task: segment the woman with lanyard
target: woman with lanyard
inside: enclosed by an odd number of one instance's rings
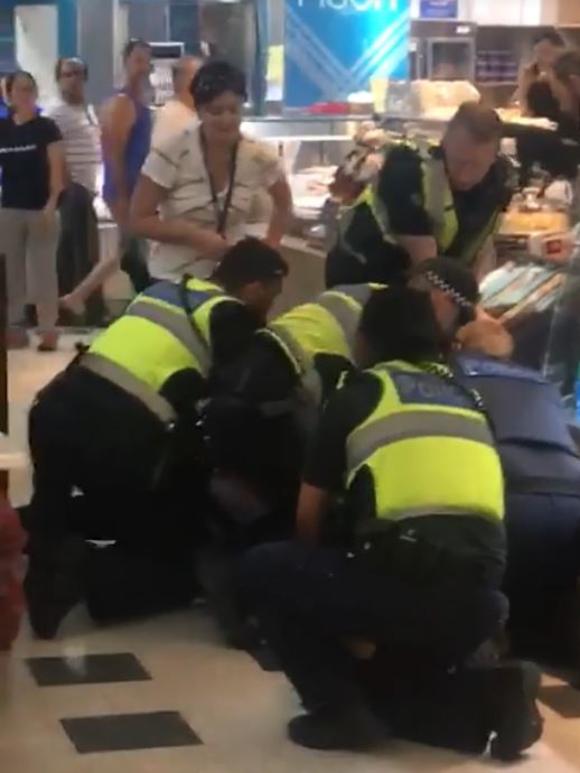
[[[286,230],[292,207],[291,192],[279,159],[274,149],[267,144],[244,137],[240,131],[244,103],[247,97],[245,76],[229,63],[215,61],[204,65],[195,76],[191,88],[200,123],[152,149],[143,169],[132,202],[131,226],[136,235],[156,241],[150,260],[150,274],[156,279],[179,280],[185,273],[204,278],[209,276],[229,246],[244,237],[255,195],[263,191],[269,192],[273,206],[265,237],[269,246],[278,247]]]

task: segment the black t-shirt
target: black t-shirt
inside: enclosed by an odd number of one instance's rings
[[[379,175],[378,194],[388,214],[391,233],[412,236],[429,236],[434,234],[434,224],[425,208],[421,154],[408,146],[398,146],[391,151]],[[375,281],[391,283],[400,279],[409,265],[409,254],[399,245],[386,242],[367,205],[357,207],[347,233],[347,240],[357,253],[363,254],[367,261],[366,266],[343,253],[333,252],[331,256],[341,266],[328,271],[329,285],[347,282]],[[500,157],[493,165],[484,180],[469,191],[453,193],[458,223],[458,236],[444,254],[450,257],[460,258],[470,242],[484,231],[495,211],[505,209],[511,199],[512,191],[509,182],[509,168],[507,160]],[[442,156],[442,148],[432,150],[434,155]]]
[[[382,396],[382,385],[375,376],[367,372],[353,372],[347,378],[345,384],[328,402],[321,419],[317,434],[309,451],[304,477],[306,483],[337,495],[345,494],[344,517],[346,524],[347,537],[353,535],[356,523],[377,517],[374,486],[371,474],[365,467],[361,468],[345,493],[345,479],[347,467],[347,440],[350,434],[371,415],[376,408]],[[467,551],[478,556],[490,566],[494,576],[502,573],[505,560],[505,535],[503,527],[480,518],[435,515],[413,520],[413,526],[427,538],[452,550]]]
[[[52,144],[61,140],[62,136],[57,126],[51,119],[41,116],[37,116],[25,124],[17,125],[11,117],[0,119],[0,165],[2,169],[2,207],[11,209],[40,210],[45,207],[50,195],[50,174],[47,147]]]

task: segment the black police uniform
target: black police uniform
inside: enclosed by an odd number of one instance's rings
[[[352,254],[339,243],[329,252],[326,263],[326,287],[364,282],[403,283],[411,264],[407,251],[395,242],[386,241],[370,209],[365,203],[355,207],[352,220],[347,229],[346,240],[359,257]],[[424,206],[422,162],[418,152],[406,146],[400,146],[391,151],[379,175],[378,195],[387,211],[392,235],[433,236],[434,224]],[[467,191],[455,191],[453,195],[458,227],[456,238],[444,254],[460,260],[462,254],[473,240],[486,229],[495,212],[504,210],[512,196],[509,167],[506,160],[500,158],[495,162],[482,182]],[[433,154],[442,154],[442,148],[433,148]]]
[[[23,516],[30,535],[31,568],[26,583],[29,604],[35,607],[34,626],[39,635],[51,638],[59,621],[58,609],[65,610],[82,591],[77,569],[87,567],[85,588],[91,613],[98,618],[148,611],[172,598],[186,601],[193,595],[193,547],[205,536],[205,515],[208,506],[205,452],[198,425],[197,401],[207,396],[208,384],[195,369],[180,370],[163,385],[162,395],[178,417],[172,431],[140,398],[83,366],[82,355],[40,392],[29,416],[29,440],[34,470],[34,490],[31,502]],[[212,310],[209,324],[213,366],[218,368],[245,348],[260,322],[245,305],[233,301],[220,303]],[[87,550],[83,540],[115,541],[114,550]],[[67,581],[56,587],[56,566],[66,568]],[[84,496],[73,496],[75,488]]]
[[[376,511],[373,480],[361,473],[348,490],[341,528],[330,529],[338,546],[314,548],[300,543],[283,543],[258,547],[244,559],[240,583],[263,624],[266,636],[309,711],[327,703],[356,700],[360,687],[353,681],[351,656],[336,642],[342,636],[377,636],[381,641],[409,652],[416,651],[439,665],[459,662],[495,630],[505,610],[499,589],[505,561],[505,541],[502,525],[466,517],[460,525],[457,516],[426,516],[412,520],[417,531],[430,543],[470,557],[483,571],[474,586],[451,559],[433,573],[432,583],[420,578],[424,567],[414,566],[416,553],[405,570],[416,574],[412,580],[389,570],[390,562],[382,559],[382,569],[351,558],[355,526]],[[350,375],[347,387],[329,399],[306,467],[305,482],[317,488],[340,494],[344,487],[347,437],[371,415],[381,399],[381,384],[370,373]]]

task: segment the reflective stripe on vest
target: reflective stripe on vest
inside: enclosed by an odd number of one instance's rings
[[[425,159],[422,164],[423,174],[423,184],[425,208],[435,227],[435,237],[440,251],[445,252],[450,248],[458,233],[459,225],[452,195],[443,159]]]
[[[348,463],[350,469],[358,467],[378,449],[392,443],[413,438],[430,437],[444,437],[461,438],[494,446],[493,438],[489,427],[482,421],[465,416],[424,410],[411,411],[408,410],[380,419],[352,434],[347,443]]]
[[[375,284],[338,286],[321,294],[315,304],[307,304],[285,315],[271,323],[264,333],[276,339],[290,360],[305,389],[318,404],[322,397],[322,385],[321,380],[314,366],[314,357],[321,352],[334,354],[352,360],[356,335],[363,307],[375,290],[385,289],[385,285]],[[324,312],[332,318],[332,327],[329,327],[325,349],[317,350],[309,348],[305,335],[300,330],[301,318],[293,319],[293,313],[307,313],[310,306],[312,316],[318,313],[320,319],[316,321],[318,334],[324,331],[325,320],[329,319]],[[320,310],[325,310],[321,315]]]
[[[440,253],[445,253],[450,249],[458,235],[459,225],[455,208],[453,194],[450,187],[444,161],[434,157],[424,149],[405,142],[421,156],[423,197],[425,210],[434,225],[434,235]],[[396,244],[396,237],[391,231],[389,214],[378,193],[379,175],[368,185],[351,207],[345,211],[339,223],[339,243],[363,264],[367,264],[367,258],[350,245],[348,238],[348,232],[356,207],[362,205],[368,206],[386,242]],[[499,207],[492,215],[484,228],[474,236],[462,253],[456,257],[469,264],[473,262],[489,236],[494,232],[500,213]],[[389,151],[401,143],[393,143],[384,154],[387,163]]]
[[[207,378],[211,364],[211,332],[210,325],[213,311],[218,304],[238,302],[213,283],[192,278],[185,289],[170,282],[158,283],[139,295],[124,315],[117,320],[98,336],[90,347],[90,353],[101,357],[126,371],[156,393],[161,393],[166,383],[176,374],[185,371],[196,371],[203,378]],[[190,321],[185,308],[188,304],[191,317]],[[183,298],[183,291],[187,291],[187,304]]]
[[[195,334],[191,324],[184,311],[174,310],[165,305],[161,305],[145,299],[137,299],[127,310],[127,315],[145,319],[166,329],[190,352],[195,359],[203,376],[207,376],[211,365],[211,359],[209,347],[202,337]]]
[[[499,457],[495,449],[491,431],[483,415],[471,407],[464,391],[442,378],[435,377],[441,389],[433,382],[434,375],[408,364],[396,362],[369,371],[382,385],[381,399],[368,419],[352,431],[347,440],[347,486],[351,487],[360,470],[365,469],[371,476],[375,488],[376,518],[391,521],[420,516],[451,514],[482,517],[498,522],[503,518],[503,479]],[[412,390],[409,385],[415,380],[417,385]]]
[[[79,365],[84,368],[114,384],[138,400],[165,424],[169,425],[176,420],[177,416],[175,410],[168,401],[157,392],[149,387],[145,383],[117,364],[100,355],[88,352],[81,358]]]
[[[203,280],[191,279],[184,290],[187,293],[193,319],[189,320],[181,298],[182,288],[178,285],[167,282],[161,282],[153,286],[137,297],[126,312],[128,316],[144,319],[163,328],[172,334],[191,355],[200,373],[204,378],[208,377],[211,364],[211,352],[209,340],[204,336],[204,332],[196,321],[196,317],[200,314],[206,305],[229,299],[219,286]]]
[[[338,286],[322,294],[317,302],[332,315],[342,329],[351,353],[353,352],[362,310],[372,295],[374,287],[370,285],[351,285],[347,286]]]

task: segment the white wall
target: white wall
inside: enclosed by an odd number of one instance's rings
[[[45,104],[56,95],[56,85],[54,81],[54,67],[58,57],[58,22],[57,9],[55,5],[27,5],[15,7],[15,37],[16,59],[21,68],[31,72],[38,81],[39,87],[41,104]]]

